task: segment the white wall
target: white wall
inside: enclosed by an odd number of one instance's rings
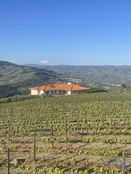
[[[45,91],[45,93],[43,94],[48,95],[56,95],[63,94],[65,92],[61,90],[54,90],[52,91]]]
[[[63,94],[64,92],[65,91],[60,92],[59,90],[56,90],[56,92],[52,91],[48,91],[48,94],[45,92],[47,91],[40,90],[42,91],[35,90],[31,90],[31,95],[55,95]],[[66,91],[67,96],[68,95],[71,95],[71,91]],[[53,93],[52,94],[52,92],[53,92]]]
[[[71,91],[67,91],[67,95],[71,95]]]
[[[39,95],[39,94],[38,90],[31,90],[31,95]]]
[[[45,91],[45,95],[57,95],[61,93],[57,90],[55,91]]]
[[[42,89],[39,94],[40,95],[44,95],[44,91]]]

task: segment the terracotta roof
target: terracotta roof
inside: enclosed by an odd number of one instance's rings
[[[32,87],[31,90],[36,90],[41,91],[39,90],[49,91],[58,90],[62,90],[69,91],[67,90],[76,91],[86,90],[90,88],[88,87],[89,88],[78,85],[72,84],[52,84],[50,85],[46,85],[42,86]]]

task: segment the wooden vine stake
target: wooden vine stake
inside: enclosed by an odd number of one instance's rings
[[[54,147],[54,132],[53,125],[52,123],[51,131],[52,141],[51,139],[52,147],[53,149]]]
[[[10,141],[10,120],[8,120],[8,141]]]
[[[66,151],[66,156],[68,152],[68,129],[67,118],[66,120],[65,127],[66,139],[67,146]]]
[[[65,128],[66,130],[65,129],[66,133],[66,142],[68,142],[68,128],[67,119],[66,122]]]
[[[125,150],[123,150],[123,156],[122,169],[122,174],[125,174],[126,172],[126,161],[125,154]]]
[[[33,160],[36,161],[36,130],[34,131],[33,140]]]
[[[8,147],[7,151],[8,163],[8,174],[10,174],[10,149]]]

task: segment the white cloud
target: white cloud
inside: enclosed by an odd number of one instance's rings
[[[40,63],[43,64],[48,64],[50,62],[47,60],[41,60]]]

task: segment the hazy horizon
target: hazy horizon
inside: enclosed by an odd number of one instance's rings
[[[42,64],[38,63],[38,64],[33,63],[35,64],[30,63],[24,64],[20,64],[16,62],[12,62],[7,60],[1,60],[0,58],[0,61],[12,63],[19,65],[25,65],[29,66],[27,65],[32,66],[30,65],[34,66],[32,65],[36,66],[34,65],[38,66],[36,65],[41,66],[131,66],[129,63],[129,65],[125,64],[120,64],[122,65],[117,64],[119,65],[107,64],[102,64],[104,65],[100,64],[96,64],[98,65],[92,64]]]

